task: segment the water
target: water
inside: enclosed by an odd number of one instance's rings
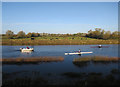
[[[99,56],[99,55],[103,56],[118,57],[118,45],[106,45],[104,46],[109,46],[109,48],[92,48],[90,47],[95,45],[56,45],[54,46],[50,45],[48,46],[28,46],[30,47],[34,47],[34,49],[35,51],[31,53],[27,54],[29,53],[21,53],[19,50],[19,48],[23,48],[27,46],[2,46],[2,57],[5,58],[9,58],[24,57],[30,57],[45,56],[64,56],[62,57],[67,58],[71,57],[70,59],[72,58],[79,57],[79,55],[65,56],[64,53],[66,52],[70,52],[79,51],[77,50],[81,49],[81,51],[91,51],[94,53],[90,54],[83,55],[81,56],[95,55]]]
[[[61,73],[68,72],[83,72],[87,73],[94,72],[100,73],[99,72],[106,74],[110,73],[110,72],[113,68],[116,69],[118,68],[118,64],[117,63],[101,64],[89,64],[88,66],[80,67],[73,64],[73,59],[76,58],[83,56],[103,56],[118,57],[118,45],[106,45],[104,46],[109,46],[109,48],[91,48],[91,46],[97,46],[95,45],[56,45],[54,46],[51,45],[47,46],[33,46],[35,51],[31,53],[21,53],[19,50],[19,48],[23,48],[26,46],[2,46],[2,57],[5,58],[9,58],[26,57],[31,57],[48,56],[60,56],[64,57],[64,61],[62,62],[54,62],[46,63],[36,64],[32,64],[14,65],[3,65],[3,72],[6,73],[10,73],[21,72],[16,75],[19,76],[32,76],[31,73],[34,72],[39,72],[40,74],[41,75],[45,77],[48,73],[52,73],[54,75],[51,77],[56,76],[54,77],[60,76]],[[65,52],[70,52],[79,51],[77,50],[81,49],[81,51],[91,51],[94,53],[90,54],[85,54],[80,56],[78,55],[64,55]],[[14,77],[16,76],[15,74]],[[30,45],[29,47],[31,47]]]

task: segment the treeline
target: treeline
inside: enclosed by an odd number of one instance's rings
[[[5,35],[4,33],[3,36],[5,36],[9,39],[12,39],[17,38],[15,39],[20,38],[25,38],[38,37],[43,37],[47,36],[56,37],[61,37],[74,36],[86,36],[86,33],[82,33],[72,34],[57,34],[43,33],[39,33],[31,32],[33,33],[30,32],[26,34],[25,33],[24,31],[20,31],[16,34],[14,34],[14,32],[10,30],[8,30]]]
[[[5,35],[8,39],[19,38],[26,38],[35,37],[39,37],[41,35],[38,33],[33,33],[35,32],[26,34],[25,33],[24,31],[20,31],[16,34],[14,34],[14,32],[10,30],[8,30]]]
[[[89,30],[88,33],[83,33],[69,34],[57,34],[43,33],[37,33],[31,32],[33,33],[30,32],[26,34],[25,33],[24,31],[20,31],[16,34],[14,34],[14,32],[10,30],[7,31],[6,34],[3,35],[5,36],[9,39],[12,39],[17,38],[15,39],[20,38],[24,38],[39,37],[43,37],[47,36],[56,37],[66,37],[71,36],[75,37],[73,36],[82,37],[86,37],[98,39],[106,39],[104,40],[111,39],[118,39],[120,34],[120,32],[116,31],[111,33],[110,31],[106,31],[102,29],[98,28],[96,28],[95,31]]]
[[[88,37],[98,39],[105,39],[103,40],[112,39],[118,39],[120,34],[120,32],[116,31],[115,31],[111,33],[111,31],[106,31],[102,29],[98,28],[96,28],[95,31],[89,30],[87,35],[85,36]]]

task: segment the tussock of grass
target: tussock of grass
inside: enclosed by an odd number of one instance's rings
[[[20,63],[26,63],[24,64],[29,63],[33,63],[46,62],[55,62],[62,61],[65,59],[62,57],[32,57],[28,58],[6,58],[0,59],[0,61],[4,64],[12,64],[17,63],[15,64]]]
[[[114,57],[109,57],[105,56],[105,57],[100,56],[102,57],[98,56],[93,58],[92,57],[92,61],[97,62],[118,62],[118,61],[120,58]]]
[[[76,58],[72,61],[75,62],[90,62],[88,61],[97,62],[119,62],[120,58],[114,57],[100,56],[89,56],[87,57]]]

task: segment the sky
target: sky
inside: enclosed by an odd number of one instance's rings
[[[90,29],[93,30],[96,28],[101,28],[105,30],[106,31],[110,30],[111,32],[119,30],[118,29],[118,2],[3,2],[2,5],[2,33],[6,33],[7,30],[11,30],[15,33],[17,33],[22,30],[23,31],[26,33],[30,32],[47,33],[71,33],[71,34],[75,33],[79,33],[79,32],[83,33],[87,33]]]

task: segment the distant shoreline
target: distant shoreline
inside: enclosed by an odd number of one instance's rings
[[[0,45],[1,46],[27,46],[25,45],[30,46],[56,46],[58,45],[50,45],[52,44],[48,45],[50,44],[44,45],[46,44],[42,45],[26,45],[28,44],[24,45],[19,45],[15,44],[17,45]],[[77,44],[78,45],[100,45],[98,44]],[[118,44],[100,44],[102,45],[120,45]],[[63,44],[59,44],[58,46],[61,45],[65,45]],[[67,45],[71,45],[71,44],[66,44]],[[73,45],[77,45],[76,44],[72,44]]]
[[[23,45],[21,46],[26,45],[90,45],[105,44],[119,44],[118,40],[96,40],[98,39],[94,40],[40,40],[38,39],[33,41],[24,39],[17,39],[19,40],[14,39],[10,40],[12,39],[8,40],[2,40],[2,44],[0,45],[5,45],[16,46],[16,45],[20,46]]]

